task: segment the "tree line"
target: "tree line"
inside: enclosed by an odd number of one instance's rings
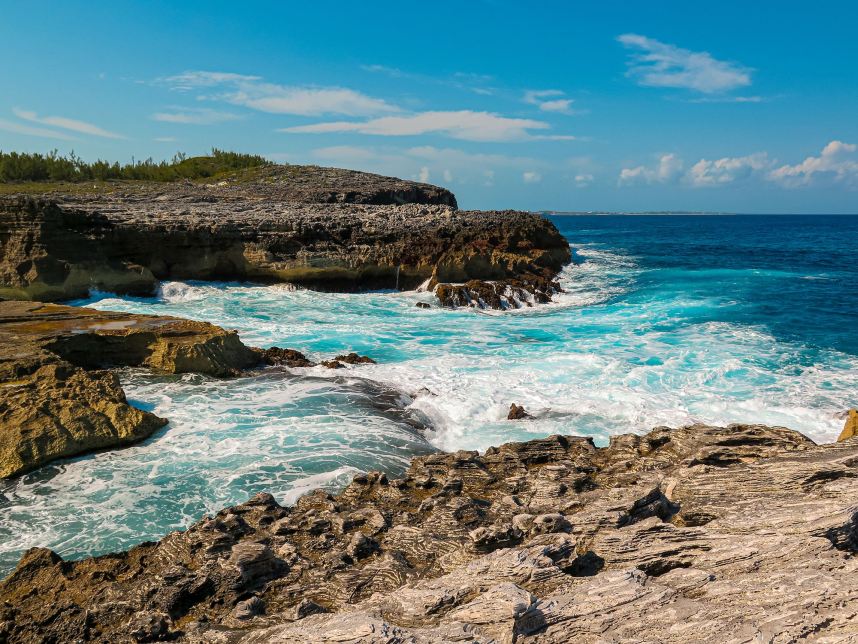
[[[261,156],[226,151],[213,148],[209,156],[189,157],[179,152],[169,161],[156,162],[151,158],[142,161],[134,160],[126,164],[99,160],[89,163],[82,160],[72,152],[66,156],[61,155],[55,150],[47,154],[8,152],[0,151],[0,182],[49,181],[61,181],[74,182],[98,180],[142,180],[167,182],[185,179],[197,179],[210,177],[224,172],[271,164]]]

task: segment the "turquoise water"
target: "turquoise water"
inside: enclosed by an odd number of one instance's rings
[[[850,242],[858,233],[858,217],[555,217],[556,224],[569,239],[579,263],[563,271],[564,293],[551,305],[509,313],[415,308],[417,301],[434,301],[428,293],[324,294],[278,286],[166,283],[155,298],[133,299],[98,293],[83,303],[97,308],[197,318],[238,330],[249,345],[294,347],[317,359],[352,350],[374,357],[380,363],[333,371],[322,368],[293,370],[271,369],[250,377],[224,381],[193,375],[163,377],[129,369],[121,375],[130,400],[171,420],[170,425],[141,445],[57,463],[0,486],[0,572],[9,571],[25,548],[42,544],[70,557],[116,550],[188,525],[202,516],[267,489],[285,503],[317,485],[335,489],[363,469],[401,472],[411,456],[439,449],[484,449],[490,445],[558,433],[590,435],[602,445],[612,433],[643,432],[659,424],[758,422],[788,426],[821,441],[834,439],[842,424],[840,414],[858,401],[858,269],[851,257]],[[504,420],[511,401],[524,405],[536,418],[523,423]]]

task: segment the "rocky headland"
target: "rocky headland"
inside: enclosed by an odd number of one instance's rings
[[[218,182],[121,182],[106,186],[77,186],[73,192],[54,188],[34,195],[8,194],[0,199],[0,298],[51,301],[83,297],[93,288],[125,294],[152,294],[160,280],[231,280],[290,283],[321,290],[413,289],[422,284],[436,288],[442,305],[474,305],[498,308],[548,300],[557,289],[556,274],[571,258],[568,243],[548,219],[529,213],[510,211],[459,211],[452,193],[433,186],[362,173],[303,166],[268,166],[249,170]]]
[[[195,372],[217,376],[234,375],[264,359],[265,353],[246,347],[235,333],[207,323],[168,317],[105,312],[84,308],[30,302],[0,301],[0,478],[15,476],[56,459],[103,448],[121,446],[144,439],[168,421],[128,405],[117,375],[108,368],[125,366],[142,367],[165,373]]]
[[[821,446],[788,429],[751,425],[716,427],[699,425],[679,429],[657,428],[645,436],[621,435],[599,449],[587,438],[557,436],[475,452],[440,454],[415,459],[403,478],[392,480],[379,472],[360,475],[336,497],[320,490],[300,498],[295,507],[282,507],[264,492],[155,543],[146,543],[122,553],[67,562],[48,549],[31,549],[0,587],[0,638],[10,643],[164,641],[210,643],[331,642],[380,643],[403,642],[719,642],[856,641],[858,629],[858,438]]]

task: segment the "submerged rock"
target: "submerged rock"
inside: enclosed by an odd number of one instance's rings
[[[351,353],[337,356],[334,360],[344,364],[356,365],[357,364],[377,364],[377,362],[368,356],[362,356],[352,351]]]
[[[490,448],[483,455],[467,451],[416,458],[402,478],[392,480],[380,473],[361,474],[336,497],[320,490],[300,498],[294,507],[281,507],[268,495],[259,496],[160,540],[121,553],[67,563],[45,548],[28,551],[13,574],[0,584],[0,603],[9,643],[44,641],[123,641],[137,616],[157,616],[153,636],[165,632],[181,641],[226,643],[379,641],[451,642],[472,641],[563,643],[570,641],[728,641],[732,639],[791,641],[809,637],[846,642],[858,637],[854,606],[858,596],[858,529],[854,504],[858,494],[858,445],[853,441],[821,446],[790,430],[746,424],[722,428],[697,425],[679,429],[657,428],[645,436],[617,435],[606,448],[598,448],[587,438],[559,436]]]
[[[508,420],[520,420],[532,417],[525,410],[524,406],[519,406],[512,402],[507,417]]]
[[[164,317],[98,311],[91,309],[30,302],[0,302],[0,477],[13,477],[59,458],[67,457],[98,449],[126,445],[144,439],[168,421],[128,404],[116,374],[101,369],[119,366],[141,366],[165,373],[195,372],[219,376],[233,375],[259,361],[256,353],[241,343],[237,334],[207,323]]]
[[[316,365],[311,361],[302,353],[293,349],[274,347],[262,351],[262,361],[270,365],[284,365],[293,368],[311,367]]]

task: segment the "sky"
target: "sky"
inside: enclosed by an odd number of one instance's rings
[[[263,155],[275,161],[354,168],[444,185],[456,193],[461,207],[586,211],[692,210],[761,213],[858,213],[858,2],[767,2],[505,2],[498,0],[414,2],[133,2],[24,2],[0,1],[0,150],[74,152],[86,160],[170,159],[177,151],[197,155],[215,147]]]

